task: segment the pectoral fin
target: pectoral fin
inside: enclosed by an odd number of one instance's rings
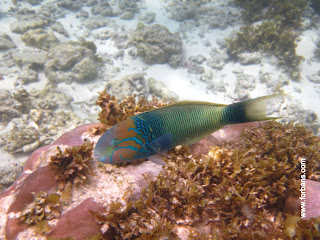
[[[172,142],[173,138],[172,134],[166,134],[158,138],[146,145],[146,148],[148,148],[152,150],[157,153],[162,154],[172,148]]]
[[[164,165],[165,165],[165,163],[162,158],[163,156],[159,154],[154,154],[156,155],[153,155],[149,157],[148,156],[148,160],[149,160],[157,164]]]

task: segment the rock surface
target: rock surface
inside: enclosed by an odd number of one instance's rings
[[[45,73],[49,80],[56,83],[64,82],[69,83],[73,81],[80,82],[86,82],[92,80],[96,78],[98,73],[98,67],[96,63],[93,51],[82,44],[77,42],[71,42],[67,43],[62,43],[50,48],[47,54],[47,59],[44,68]]]
[[[136,46],[138,51],[138,55],[143,58],[144,61],[149,64],[160,63],[169,63],[169,65],[173,67],[177,67],[180,63],[182,56],[182,41],[179,35],[171,33],[166,27],[161,25],[157,24],[150,26],[145,26],[141,23],[137,28],[133,36],[132,43]]]
[[[13,54],[13,58],[16,64],[21,67],[25,68],[36,69],[42,69],[45,63],[46,59],[46,55],[44,51],[25,50],[21,52],[14,52]]]
[[[6,34],[2,33],[0,36],[0,50],[6,50],[11,49],[16,47],[16,46],[13,42],[10,36]]]
[[[27,30],[31,29],[42,28],[49,25],[50,21],[49,19],[44,17],[33,15],[23,15],[18,17],[20,18],[15,22],[11,24],[11,28],[12,32],[16,33],[20,33],[22,34],[26,32]]]
[[[125,99],[127,96],[135,94],[136,96],[141,97],[155,96],[166,101],[169,101],[173,99],[177,99],[177,95],[168,89],[162,82],[158,81],[154,78],[146,79],[143,73],[136,73],[134,74],[129,74],[118,80],[115,79],[110,81],[106,84],[106,88],[107,92],[115,96],[121,100]]]
[[[119,80],[112,80],[106,84],[106,88],[107,92],[115,96],[121,100],[125,99],[126,97],[127,96],[135,94],[139,97],[147,96],[149,93],[149,88],[148,81],[145,79],[144,74],[137,73],[135,74],[129,74]]]
[[[31,93],[22,88],[12,94],[8,91],[0,91],[0,99],[3,99],[0,109],[0,128],[1,132],[0,141],[0,145],[4,146],[4,149],[12,153],[23,152],[25,153],[32,152],[40,146],[50,143],[56,136],[61,129],[65,129],[67,120],[70,127],[75,126],[81,121],[71,111],[71,102],[72,98],[60,92],[52,90],[50,86],[49,86],[41,91],[35,91]],[[15,109],[11,107],[15,105]]]
[[[38,48],[44,50],[48,50],[50,47],[51,46],[59,42],[57,38],[52,32],[41,29],[31,29],[23,34],[21,37],[21,38],[26,44],[26,45]]]

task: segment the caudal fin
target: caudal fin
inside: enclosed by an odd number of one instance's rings
[[[230,119],[231,123],[240,123],[256,121],[260,121],[281,118],[279,117],[267,117],[266,112],[267,102],[272,99],[280,97],[284,97],[286,95],[281,93],[282,94],[275,94],[245,101],[232,104],[227,107],[229,113],[232,117]]]

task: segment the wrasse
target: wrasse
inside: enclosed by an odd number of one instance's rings
[[[136,115],[117,124],[104,133],[98,141],[95,148],[94,153],[95,158],[104,163],[118,164],[144,158],[146,158],[159,164],[165,164],[157,154],[163,154],[178,145],[189,145],[197,142],[213,132],[227,125],[248,122],[275,119],[266,115],[266,109],[267,101],[273,98],[283,96],[282,94],[275,94],[228,105],[218,104],[208,102],[186,101],[180,102]]]

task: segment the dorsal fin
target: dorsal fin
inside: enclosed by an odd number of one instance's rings
[[[182,101],[178,102],[167,106],[178,105],[188,105],[192,104],[203,105],[220,106],[226,106],[229,104],[222,104],[209,102],[203,101]]]
[[[157,110],[162,109],[169,108],[175,106],[181,106],[196,105],[203,105],[215,107],[224,107],[229,105],[227,104],[221,104],[209,102],[201,101],[182,101],[178,102],[161,107],[154,109],[140,114],[143,114],[148,112],[159,111]]]

